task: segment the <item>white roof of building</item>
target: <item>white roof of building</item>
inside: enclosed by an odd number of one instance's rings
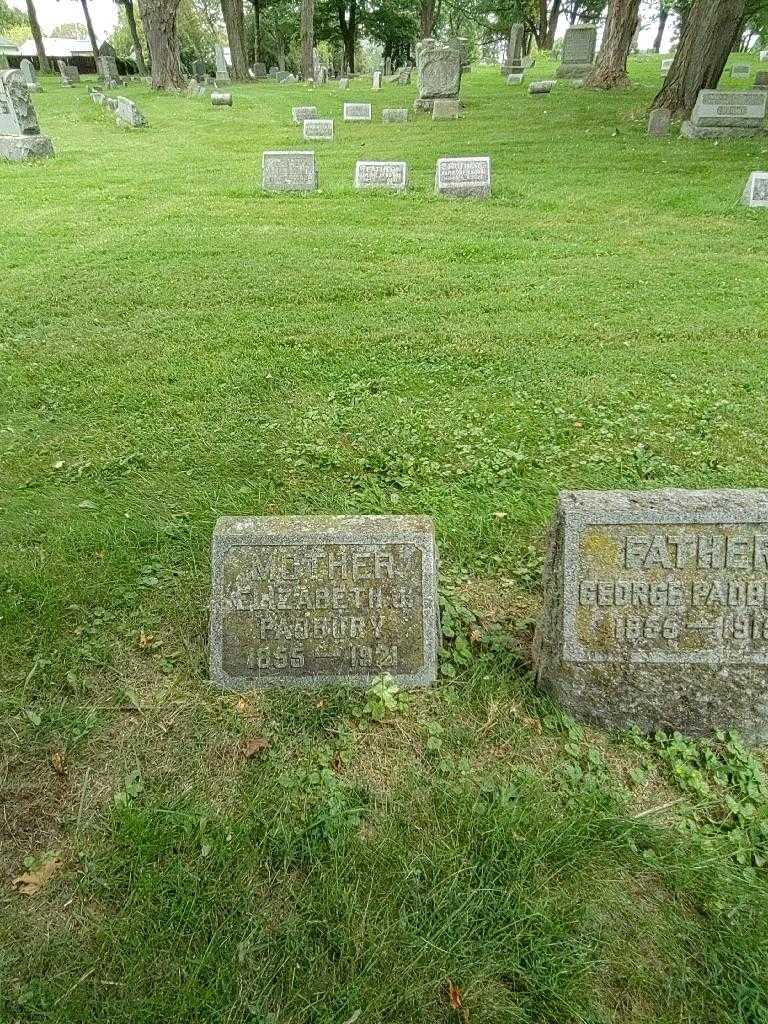
[[[71,56],[93,56],[93,51],[89,39],[77,40],[59,37],[44,37],[43,42],[45,53],[50,58],[63,58]],[[19,47],[17,52],[24,56],[37,56],[36,46],[33,39],[28,39]]]

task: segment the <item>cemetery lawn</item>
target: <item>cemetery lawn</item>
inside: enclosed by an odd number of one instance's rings
[[[527,81],[552,74],[542,59],[521,89],[506,86],[497,69],[477,69],[466,79],[462,120],[381,125],[381,108],[412,104],[414,89],[353,83],[347,92],[268,84],[236,88],[233,109],[126,86],[151,123],[145,131],[121,130],[84,92],[48,82],[35,104],[58,155],[50,164],[0,166],[0,677],[0,1021],[270,1024],[765,1024],[768,1020],[768,809],[764,751],[745,752],[738,740],[606,734],[577,726],[534,689],[528,665],[546,527],[558,488],[766,486],[768,468],[766,214],[738,205],[749,171],[768,167],[764,140],[713,144],[645,137],[646,110],[660,80],[658,59],[634,61],[631,90],[607,96],[559,84],[549,97],[528,97]],[[442,558],[445,644],[441,684],[409,696],[390,690],[219,694],[206,680],[206,634],[210,533],[219,514],[420,513],[434,516]],[[265,196],[259,191],[261,150],[304,146],[289,107],[310,101],[336,120],[337,141],[317,144],[321,191],[311,196]],[[438,201],[430,191],[437,157],[490,154],[494,196],[487,202]],[[411,188],[405,195],[357,194],[351,186],[357,158],[408,160]],[[343,125],[340,106],[357,98],[374,102],[374,124]]]

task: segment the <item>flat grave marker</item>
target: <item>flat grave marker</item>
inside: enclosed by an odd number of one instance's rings
[[[311,191],[317,189],[317,176],[314,151],[290,150],[292,151],[264,151],[262,159],[262,188],[271,191]]]
[[[334,137],[334,119],[314,119],[308,118],[303,123],[303,136],[305,140],[322,140],[333,141]]]
[[[407,186],[407,164],[403,161],[367,161],[357,161],[355,172],[355,187],[359,189],[388,189],[402,192]]]
[[[742,196],[742,202],[749,207],[763,208],[768,207],[768,172],[754,171],[750,175]]]
[[[408,121],[408,108],[384,108],[382,111],[382,122],[387,123],[403,123]]]
[[[313,106],[299,106],[292,108],[292,119],[295,124],[303,123],[306,119],[317,119],[318,115],[317,107]]]
[[[457,198],[488,198],[491,193],[491,177],[490,156],[480,157],[448,157],[438,159],[436,167],[435,190],[437,194]]]
[[[345,102],[343,106],[343,118],[345,122],[358,121],[371,121],[372,117],[371,110],[371,104],[367,103],[352,102],[350,103]]]

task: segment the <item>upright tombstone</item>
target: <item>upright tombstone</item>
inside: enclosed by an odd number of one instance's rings
[[[360,189],[386,189],[398,191],[404,191],[407,186],[407,164],[402,161],[357,161],[355,172],[355,188]]]
[[[349,84],[349,78],[343,77],[338,79],[338,89],[344,90],[348,88]]]
[[[755,171],[751,173],[742,196],[742,203],[750,207],[760,208],[764,208],[768,207],[768,172]]]
[[[256,61],[252,66],[251,69],[253,76],[256,80],[264,80],[267,76],[266,63]]]
[[[371,104],[351,102],[353,103],[344,103],[343,108],[343,118],[345,122],[360,121],[371,121],[372,117],[371,108]]]
[[[206,66],[204,61],[198,58],[193,61],[192,68],[192,72],[194,77],[198,83],[204,83],[206,80]]]
[[[683,491],[670,489],[650,491],[570,491],[560,493],[551,529],[544,583],[544,607],[533,645],[538,679],[575,717],[617,728],[635,725],[644,730],[677,730],[694,736],[735,727],[750,741],[768,742],[768,490]]]
[[[668,135],[670,129],[671,117],[671,113],[668,109],[656,108],[651,110],[649,115],[647,132],[650,137],[664,137]]]
[[[276,79],[280,69],[276,66],[272,66],[269,70],[269,77],[275,79]]]
[[[57,64],[61,78],[62,85],[67,87],[80,83],[80,78],[79,70],[75,66],[68,65],[64,60],[58,60]]]
[[[0,158],[15,162],[38,158],[53,157],[54,151],[50,138],[41,134],[37,117],[25,80],[20,71],[14,69],[0,72]]]
[[[334,119],[305,119],[303,122],[303,138],[306,140],[312,140],[333,141],[334,137]]]
[[[363,685],[386,672],[402,687],[428,685],[436,680],[439,627],[437,595],[438,560],[432,521],[425,517],[411,516],[229,517],[218,519],[213,536],[210,635],[210,675],[221,688],[240,690],[279,685],[302,687],[341,683]]]
[[[20,63],[20,70],[30,93],[39,92],[43,91],[37,80],[33,63],[27,58],[23,58]]]
[[[595,25],[587,24],[580,24],[567,29],[564,38],[562,52],[562,61],[555,73],[557,78],[585,78],[593,68],[596,47],[597,29]]]
[[[408,108],[384,108],[382,111],[382,123],[403,123],[408,121]]]
[[[433,101],[432,114],[432,120],[459,119],[459,104],[458,100],[437,98]]]
[[[524,70],[522,62],[523,53],[524,27],[523,23],[516,23],[511,26],[507,43],[506,60],[501,66],[502,74],[506,76],[512,74],[522,74]]]
[[[661,71],[662,77],[666,77],[674,62],[674,58],[668,58],[662,60],[661,65]]]
[[[262,188],[268,191],[314,191],[318,183],[314,151],[264,151],[262,161]]]
[[[435,190],[438,195],[456,198],[488,198],[491,193],[491,177],[490,156],[477,157],[441,158],[436,163]]]
[[[731,91],[703,90],[699,93],[690,119],[683,122],[681,128],[682,135],[692,139],[716,139],[732,137],[751,137],[765,134],[765,120],[768,107],[768,91]]]
[[[759,53],[759,58],[760,62],[768,62],[768,50],[761,50]]]
[[[294,124],[300,124],[309,119],[316,119],[318,115],[317,107],[313,106],[292,107],[292,119]]]
[[[381,89],[382,79],[382,75],[381,71],[373,71],[372,80],[372,91],[378,91]]]
[[[147,123],[146,119],[137,106],[136,103],[124,97],[117,97],[117,103],[116,118],[118,125],[133,128],[144,127]]]
[[[215,46],[215,57],[216,79],[220,81],[230,82],[229,69],[226,60],[224,49],[222,45],[217,43]]]
[[[757,90],[764,90],[768,89],[768,72],[762,71],[756,72],[756,74],[753,88]]]
[[[0,52],[0,70],[6,70],[11,69],[6,55],[4,52]]]
[[[399,70],[398,75],[398,84],[406,86],[410,84],[411,73],[412,69],[409,67],[404,67]]]
[[[462,70],[459,55],[454,47],[438,42],[433,39],[424,39],[417,49],[418,87],[418,95],[414,103],[415,109],[432,110],[435,99],[451,99],[458,100],[460,91]]]
[[[102,81],[105,88],[113,88],[118,87],[123,84],[118,72],[116,58],[107,54],[99,57],[97,63],[99,71],[99,77]]]
[[[732,79],[748,79],[751,74],[751,65],[747,64],[735,64],[731,66],[730,73]]]

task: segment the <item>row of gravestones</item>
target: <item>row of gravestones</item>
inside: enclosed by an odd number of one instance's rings
[[[551,527],[544,577],[544,603],[533,643],[537,680],[576,717],[613,728],[670,729],[697,735],[735,727],[750,741],[768,741],[768,491],[659,491],[561,492]],[[218,686],[239,690],[280,685],[366,684],[386,672],[401,687],[435,683],[439,670],[438,557],[432,520],[418,516],[254,517],[218,519],[213,536],[210,617],[210,676]]]
[[[292,118],[294,123],[304,125],[304,138],[308,140],[315,138],[332,140],[334,136],[334,119],[319,117],[317,107],[313,106],[292,107]],[[343,106],[343,121],[348,122],[372,122],[372,107],[371,103],[355,102],[345,102]],[[458,119],[460,109],[458,100],[437,100],[433,102],[432,120]],[[403,123],[408,121],[408,108],[384,108],[381,112],[382,123]]]
[[[147,120],[140,110],[135,102],[121,96],[116,97],[108,96],[98,90],[93,89],[90,93],[93,102],[105,109],[115,113],[117,125],[132,128],[139,128],[147,125]]]
[[[314,151],[291,150],[287,151],[264,151],[262,158],[262,186],[264,190],[274,192],[308,192],[318,189],[318,174]],[[437,159],[434,191],[439,195],[455,198],[488,198],[491,193],[491,171],[490,156],[476,157],[449,157]],[[354,182],[356,188],[404,190],[408,184],[407,165],[404,161],[387,161],[363,160],[356,163]]]

